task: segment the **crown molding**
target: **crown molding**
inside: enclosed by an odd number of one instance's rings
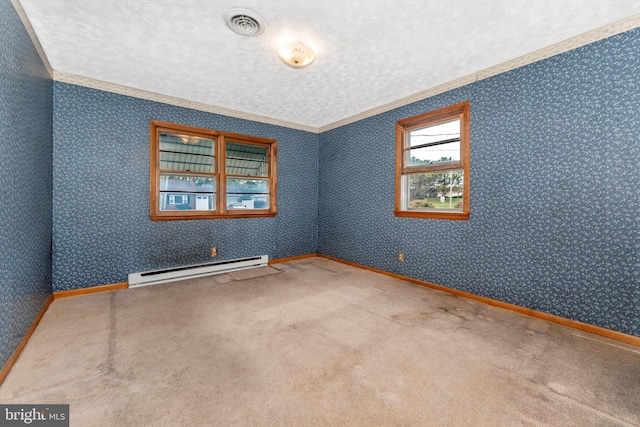
[[[196,110],[238,118],[253,121],[300,130],[314,133],[318,133],[318,128],[287,121],[226,108],[157,93],[121,85],[81,76],[55,71],[53,71],[53,81],[62,82],[109,92],[138,98]]]
[[[53,78],[53,69],[50,64],[35,32],[22,6],[18,0],[11,0],[11,2],[26,30],[48,73],[51,78]]]
[[[360,113],[330,124],[320,127],[319,132],[321,133],[355,122],[428,98],[502,73],[563,53],[635,28],[640,27],[640,14],[635,14],[623,19],[587,32],[563,41],[479,71],[400,99]]]

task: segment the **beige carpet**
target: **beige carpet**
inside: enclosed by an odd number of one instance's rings
[[[258,272],[216,276],[166,284],[55,300],[0,389],[1,403],[69,403],[71,426],[396,426],[583,426],[640,425],[640,349],[581,332],[324,259],[314,258],[281,264]]]

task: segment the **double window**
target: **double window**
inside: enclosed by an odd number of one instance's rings
[[[150,215],[152,220],[197,219],[207,219],[237,217],[259,217],[276,216],[276,141],[272,140],[155,121],[151,121],[150,138],[151,151],[150,180]]]
[[[395,216],[468,220],[469,209],[469,101],[398,121],[396,125],[396,193]]]

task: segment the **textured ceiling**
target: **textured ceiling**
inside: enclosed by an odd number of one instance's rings
[[[640,0],[628,0],[278,0],[19,0],[55,73],[88,78],[313,128],[319,128],[516,58],[594,29],[640,13]],[[233,6],[255,10],[266,20],[267,29],[260,37],[248,38],[232,33],[224,23],[224,13]],[[315,48],[318,57],[311,66],[299,70],[286,67],[276,55],[279,43],[298,39]]]

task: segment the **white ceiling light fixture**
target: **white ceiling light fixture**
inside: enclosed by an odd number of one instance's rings
[[[278,53],[281,60],[290,67],[298,69],[306,67],[312,63],[313,63],[316,57],[315,53],[312,49],[301,42],[297,41],[282,46]]]
[[[231,8],[225,14],[225,21],[228,27],[237,34],[248,37],[255,37],[265,32],[266,24],[263,18],[257,12],[242,8]]]

